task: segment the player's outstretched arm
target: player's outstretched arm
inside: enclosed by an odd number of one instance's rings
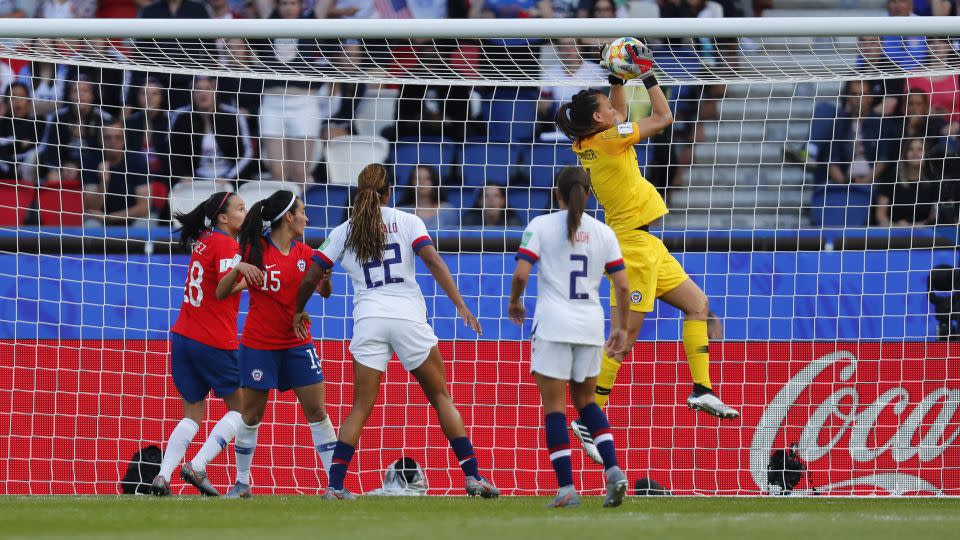
[[[609,355],[614,356],[627,353],[632,344],[628,343],[626,326],[629,316],[629,283],[627,279],[626,272],[621,270],[610,275],[613,286],[613,291],[617,301],[618,318],[619,325],[611,328],[611,333],[605,347]]]
[[[238,262],[231,271],[222,278],[218,283],[215,294],[218,300],[222,300],[246,288],[248,283],[257,286],[262,285],[262,272],[256,267],[248,263],[242,262]]]
[[[522,325],[525,319],[525,307],[521,298],[526,288],[532,268],[531,263],[525,260],[519,259],[512,278],[511,289],[508,306],[508,315],[511,321],[518,325]]]
[[[651,78],[654,84],[648,87],[648,93],[652,107],[650,116],[637,122],[639,137],[643,139],[651,137],[657,134],[664,129],[672,124],[674,120],[669,103],[661,88],[656,84],[656,80],[652,74],[643,82],[647,85]],[[623,87],[619,87],[621,92],[623,92]]]
[[[296,334],[299,338],[304,339],[308,336],[307,325],[310,321],[309,314],[305,312],[306,303],[323,280],[324,270],[319,264],[313,264],[305,274],[297,291],[294,313],[294,317],[292,323]]]
[[[478,321],[465,303],[447,267],[433,245],[427,245],[420,249],[418,254],[434,278],[457,309],[458,313],[465,323],[478,334],[482,334],[482,329]]]

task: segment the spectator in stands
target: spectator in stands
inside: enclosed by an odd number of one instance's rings
[[[586,16],[590,18],[611,18],[628,17],[626,2],[615,2],[615,0],[583,0],[580,5],[578,16]],[[585,13],[584,15],[579,15],[579,13]]]
[[[149,62],[169,63],[169,58],[176,58],[178,63],[188,67],[202,69],[207,68],[214,60],[216,48],[210,40],[193,39],[163,40],[163,46],[157,40],[146,39],[137,41],[136,54],[144,58]],[[205,4],[192,0],[159,0],[142,8],[137,17],[148,19],[209,19],[210,14]],[[160,79],[163,85],[170,89],[169,100],[171,108],[178,108],[190,102],[191,75],[168,75],[152,74]],[[135,72],[130,83],[134,86],[142,85],[147,75]]]
[[[928,54],[925,36],[882,36],[881,41],[884,52],[888,58],[902,69],[909,71],[919,68]],[[887,0],[887,10],[889,16],[913,16],[913,0]]]
[[[59,19],[72,18],[95,18],[98,5],[98,0],[43,0],[37,16],[43,18]]]
[[[30,18],[35,17],[38,9],[37,0],[4,0],[0,2],[0,18]]]
[[[523,221],[511,209],[507,208],[506,192],[503,187],[495,185],[487,185],[479,194],[472,208],[464,213],[462,222],[464,226],[502,227],[507,226],[514,227],[523,226]]]
[[[248,116],[252,134],[258,134],[257,117],[260,111],[260,102],[264,84],[263,79],[224,77],[220,76],[217,81],[217,86],[221,101],[235,105],[240,112]],[[244,38],[227,38],[225,42],[226,58],[224,62],[228,68],[240,71],[250,71],[256,67],[257,58]]]
[[[904,139],[901,148],[901,160],[890,176],[876,182],[875,193],[874,222],[880,226],[912,226],[933,225],[936,220],[936,206],[938,202],[940,182],[929,179],[924,166],[924,139]]]
[[[83,170],[84,196],[84,213],[89,221],[107,225],[120,224],[128,224],[137,219],[149,218],[149,186],[147,174],[147,162],[142,153],[126,151],[125,137],[122,125],[117,123],[105,126],[102,130],[102,151],[94,152],[100,156],[95,167]]]
[[[882,117],[898,116],[903,109],[907,86],[905,78],[895,78],[881,77],[866,81],[870,88],[873,95],[878,96],[875,113]],[[881,74],[901,71],[897,65],[889,59],[884,51],[880,36],[866,36],[858,38],[858,47],[860,54],[858,61],[858,69],[868,74],[872,71]]]
[[[397,206],[403,210],[415,214],[423,220],[427,228],[432,230],[443,229],[451,229],[459,227],[459,209],[452,208],[446,201],[445,192],[440,186],[438,171],[434,167],[424,166],[417,166],[411,173],[407,183],[412,187],[404,190],[405,195]]]
[[[877,148],[881,130],[881,122],[873,113],[874,97],[865,81],[848,81],[843,87],[839,110],[828,102],[821,102],[815,109],[815,116],[811,123],[809,149],[811,161],[820,163],[817,176],[819,181],[834,183],[870,183],[875,176],[874,165],[877,160]]]
[[[377,14],[376,3],[368,0],[317,0],[314,8],[318,18],[344,18],[363,19],[376,18]]]
[[[548,112],[552,121],[553,113],[558,103],[569,101],[574,95],[584,87],[572,86],[564,82],[591,80],[601,83],[606,79],[607,73],[598,63],[592,60],[596,53],[580,46],[577,40],[570,38],[553,40],[553,45],[556,50],[561,64],[543,69],[540,77],[543,82],[541,108],[545,106],[549,107]]]
[[[589,8],[590,0],[552,0],[551,5],[553,16],[555,18],[587,17]]]
[[[340,104],[336,86],[326,83],[319,88],[309,82],[285,79],[264,81],[264,92],[261,103],[259,120],[263,157],[274,179],[304,183],[313,167],[312,158],[315,144],[332,113],[338,109]],[[283,39],[252,41],[251,46],[263,64],[279,70],[310,71],[321,61],[320,46],[315,39]],[[301,0],[278,0],[272,18],[291,19],[312,18],[313,14],[302,14]]]
[[[78,179],[80,170],[90,170],[94,164],[88,162],[91,151],[99,150],[101,138],[100,129],[112,121],[112,116],[100,107],[97,87],[83,77],[69,85],[67,91],[67,99],[55,112],[50,114],[47,118],[41,145],[38,150],[42,174],[49,181],[62,181]]]
[[[38,137],[38,126],[34,116],[31,97],[31,88],[22,82],[14,82],[8,86],[1,98],[4,110],[0,118],[0,178],[34,180]]]
[[[539,58],[542,40],[530,38],[487,39],[483,48],[484,61],[481,67],[487,71],[487,76],[493,78],[512,78],[538,72]],[[553,18],[551,0],[474,0],[470,6],[469,17],[474,18]]]
[[[955,0],[914,0],[913,12],[915,15],[928,16],[948,16],[957,15],[957,6]]]
[[[928,149],[946,145],[947,141],[948,126],[943,117],[930,114],[930,97],[926,92],[912,89],[907,97],[904,117],[886,119],[882,126],[878,152],[881,161],[894,165],[899,159],[901,142],[904,139],[925,138]],[[883,171],[878,171],[877,176],[881,176]]]
[[[907,84],[911,91],[917,90],[928,95],[929,99],[930,112],[941,119],[944,124],[950,124],[949,129],[951,133],[957,133],[957,126],[960,121],[960,77],[955,73],[948,73],[943,75],[916,77],[912,77],[907,80]],[[929,38],[928,43],[930,55],[926,59],[925,66],[942,71],[948,67],[955,66],[960,57],[954,49],[949,38],[937,38]]]
[[[217,19],[235,19],[244,18],[244,15],[239,11],[234,8],[228,0],[205,0],[210,14],[210,18]]]
[[[146,159],[151,177],[168,174],[170,154],[169,149],[170,117],[166,97],[166,90],[155,78],[147,79],[145,87],[133,91],[134,101],[132,112],[125,118],[126,148],[143,154]]]
[[[32,92],[34,113],[37,118],[44,118],[57,109],[59,103],[63,101],[70,70],[67,66],[44,62],[33,61],[24,65],[19,72],[18,80],[30,86]]]
[[[171,124],[170,145],[170,160],[171,176],[179,181],[191,181],[195,179],[208,179],[223,184],[235,181],[243,174],[253,158],[253,147],[245,118],[234,106],[217,102],[216,86],[211,78],[198,78],[194,81],[192,103],[175,111]]]

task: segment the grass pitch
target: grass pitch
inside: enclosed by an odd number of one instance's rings
[[[374,539],[529,540],[590,539],[667,539],[738,540],[800,538],[809,540],[898,538],[912,540],[953,537],[960,528],[960,502],[953,500],[908,499],[722,498],[629,497],[621,508],[603,509],[599,497],[584,498],[580,509],[545,510],[546,498],[506,497],[496,500],[478,500],[459,497],[399,498],[362,497],[356,502],[327,502],[315,497],[259,497],[252,500],[232,501],[191,497],[158,499],[150,497],[38,497],[0,497],[0,538],[116,538],[176,540],[226,538],[257,539],[282,538]]]

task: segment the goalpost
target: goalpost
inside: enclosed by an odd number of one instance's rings
[[[658,233],[712,301],[711,372],[722,399],[743,414],[737,422],[721,422],[685,408],[690,379],[679,341],[680,313],[661,305],[647,318],[639,342],[622,369],[607,409],[623,467],[631,479],[651,478],[677,494],[752,495],[781,492],[770,455],[794,445],[807,467],[794,491],[819,494],[960,495],[960,348],[945,339],[959,334],[953,275],[957,262],[957,131],[960,99],[945,90],[960,74],[956,18],[579,20],[34,20],[0,21],[0,86],[8,84],[0,114],[0,494],[114,494],[135,451],[163,443],[181,416],[180,400],[169,376],[168,333],[183,300],[187,255],[177,250],[172,210],[189,208],[219,189],[236,190],[249,205],[279,188],[302,195],[310,219],[305,240],[315,247],[345,216],[357,171],[371,161],[388,163],[396,190],[394,204],[419,211],[485,332],[478,337],[458,324],[455,311],[424,270],[421,284],[446,363],[450,388],[483,469],[506,494],[551,494],[556,486],[542,436],[539,397],[528,371],[530,325],[517,329],[505,316],[514,253],[527,220],[550,210],[553,178],[562,166],[577,164],[567,141],[552,128],[552,110],[580,88],[607,86],[595,43],[637,33],[654,48],[659,78],[674,105],[675,125],[637,148],[644,175],[664,191],[670,211]],[[398,364],[391,365],[346,482],[353,492],[378,489],[385,468],[401,457],[412,457],[426,470],[430,494],[461,494],[459,467],[420,391]],[[252,473],[255,493],[314,494],[327,482],[293,395],[272,396],[263,422]],[[352,396],[350,359],[351,293],[343,273],[334,273],[334,296],[308,304],[327,382],[328,411],[336,428],[346,416]],[[601,493],[602,472],[574,449],[575,484],[586,494]],[[218,488],[233,480],[233,451],[228,449],[207,469]],[[632,120],[649,109],[642,85],[630,84]],[[209,419],[220,418],[224,406],[212,399]]]

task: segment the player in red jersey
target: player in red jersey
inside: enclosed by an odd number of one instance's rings
[[[181,468],[181,477],[206,495],[220,495],[206,477],[205,467],[236,434],[241,421],[240,414],[237,325],[240,292],[248,283],[261,284],[261,272],[253,266],[240,261],[236,237],[247,213],[242,198],[227,192],[218,192],[188,213],[178,213],[174,216],[181,224],[180,246],[191,252],[182,305],[176,322],[171,329],[171,369],[175,385],[183,400],[184,416],[169,438],[160,471],[151,486],[151,493],[159,496],[170,495],[170,474],[180,462],[206,414],[206,397],[211,389],[225,402],[229,410],[217,423],[197,455]]]
[[[293,319],[297,291],[304,276],[312,263],[313,250],[296,239],[302,237],[308,220],[304,212],[304,204],[292,192],[281,190],[252,206],[242,226],[239,239],[242,260],[262,270],[264,279],[259,286],[250,287],[250,305],[242,335],[239,353],[241,385],[243,389],[243,416],[235,447],[237,462],[237,479],[227,498],[251,497],[250,469],[257,439],[257,431],[266,407],[269,390],[293,390],[310,425],[313,441],[324,467],[328,472],[337,437],[325,410],[325,392],[323,371],[309,332],[299,338],[289,322]],[[316,288],[326,298],[330,293],[330,281],[324,278]]]

